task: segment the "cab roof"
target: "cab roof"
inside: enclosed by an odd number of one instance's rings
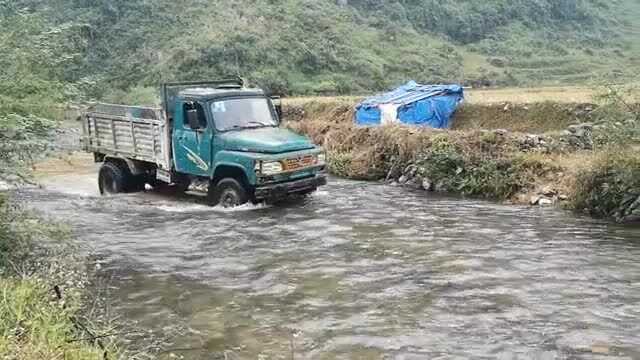
[[[209,100],[211,99],[224,97],[245,96],[263,96],[265,95],[263,90],[254,88],[234,87],[219,87],[215,88],[211,87],[193,87],[184,89],[179,92],[179,97],[189,98],[193,98]]]

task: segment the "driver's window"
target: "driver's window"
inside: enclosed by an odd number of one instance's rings
[[[192,129],[189,122],[189,113],[196,110],[198,121],[198,129],[203,129],[207,127],[207,123],[205,114],[204,109],[202,105],[196,102],[186,102],[183,107],[183,124],[184,128],[188,129]]]

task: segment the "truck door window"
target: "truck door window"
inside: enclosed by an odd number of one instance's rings
[[[188,110],[196,110],[198,114],[199,124],[199,129],[203,129],[207,127],[207,123],[203,105],[196,102],[186,102],[184,105],[183,124],[185,128],[190,129],[188,117]]]

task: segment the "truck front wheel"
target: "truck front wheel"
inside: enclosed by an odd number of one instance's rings
[[[240,182],[233,178],[224,178],[215,184],[211,181],[208,191],[208,199],[211,206],[219,205],[225,208],[232,208],[244,204],[248,202],[248,197],[247,192],[243,185]]]
[[[99,190],[101,195],[108,195],[126,192],[127,180],[127,173],[118,165],[112,162],[106,162],[100,168],[98,181],[99,185]]]

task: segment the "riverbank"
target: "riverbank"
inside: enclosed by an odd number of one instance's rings
[[[469,104],[462,107],[456,116],[454,128],[450,130],[419,129],[400,126],[387,126],[375,128],[357,127],[352,123],[354,101],[339,99],[333,102],[326,100],[290,103],[285,110],[288,127],[313,138],[315,142],[323,145],[327,151],[330,173],[351,179],[382,180],[392,184],[430,191],[459,194],[521,204],[542,205],[556,205],[595,216],[610,218],[620,222],[636,222],[640,220],[640,187],[635,179],[640,179],[640,156],[637,148],[640,143],[640,120],[632,109],[621,108],[618,104],[566,103],[535,103]]]
[[[0,293],[4,295],[0,299],[0,358],[7,359],[115,359],[120,353],[114,341],[115,328],[108,325],[109,321],[95,304],[100,303],[91,292],[92,272],[90,263],[70,242],[68,230],[62,225],[49,221],[22,209],[10,199],[6,193],[0,193]]]
[[[18,199],[21,192],[37,189],[40,179],[32,174],[38,161],[60,156],[78,146],[69,141],[77,131],[60,126],[58,122],[32,116],[8,115],[0,116],[0,136],[3,154],[0,158],[1,179],[4,183],[4,189],[0,191],[0,295],[0,358],[13,360],[52,359],[115,359],[127,354],[115,344],[123,338],[118,334],[124,326],[107,313],[96,265],[86,249],[80,249],[70,230],[63,223],[49,220],[40,213],[27,209]],[[49,173],[59,171],[60,165],[49,159]]]

